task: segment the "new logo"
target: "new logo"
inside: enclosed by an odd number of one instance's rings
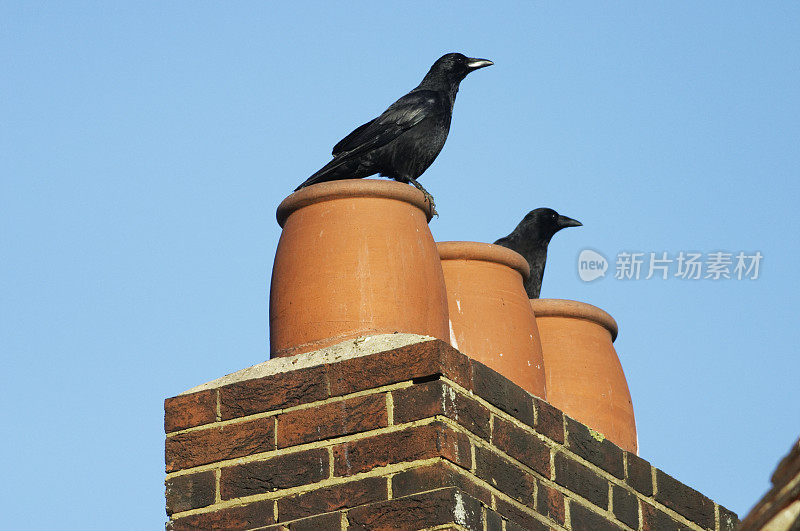
[[[580,252],[578,259],[578,274],[580,279],[585,282],[590,282],[605,276],[608,266],[608,261],[602,254],[590,249],[585,249]]]

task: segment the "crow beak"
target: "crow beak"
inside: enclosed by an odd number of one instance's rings
[[[475,70],[493,65],[494,63],[490,60],[478,58],[469,58],[467,61],[467,67],[471,70]]]
[[[576,220],[563,215],[559,215],[557,224],[560,229],[571,227],[575,227],[582,226],[582,223]]]

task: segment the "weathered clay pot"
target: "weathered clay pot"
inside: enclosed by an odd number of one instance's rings
[[[325,347],[359,336],[398,332],[426,335],[446,340],[449,338],[447,304],[443,275],[435,244],[427,224],[431,216],[429,207],[420,191],[408,185],[386,180],[357,179],[316,184],[291,194],[278,206],[277,219],[283,230],[277,249],[272,276],[270,299],[270,344],[272,357],[292,355]]]
[[[521,255],[504,247],[487,243],[453,241],[437,243],[444,273],[450,317],[450,342],[457,349],[502,374],[534,395],[546,398],[545,369],[535,318],[523,286],[523,279],[529,275],[529,266]]]
[[[606,312],[594,306],[576,301],[555,299],[532,299],[530,302],[535,313],[543,350],[547,377],[548,401],[575,419],[601,433],[621,448],[636,453],[638,449],[636,429],[632,401],[625,376],[613,344],[618,330],[615,320]]]

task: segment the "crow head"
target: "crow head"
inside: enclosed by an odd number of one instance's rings
[[[467,57],[460,53],[448,53],[439,58],[433,65],[425,78],[427,80],[434,80],[457,85],[471,72],[478,69],[493,65],[492,61],[485,59]]]
[[[549,208],[537,208],[526,215],[515,230],[524,240],[548,242],[556,232],[564,228],[582,226],[582,223],[574,219],[559,214],[555,211]]]

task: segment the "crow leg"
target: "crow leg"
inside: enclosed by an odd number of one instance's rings
[[[439,216],[436,210],[434,201],[432,196],[423,186],[418,183],[416,179],[409,177],[409,182],[423,193],[427,202],[430,204],[431,210],[431,214],[437,217]]]

